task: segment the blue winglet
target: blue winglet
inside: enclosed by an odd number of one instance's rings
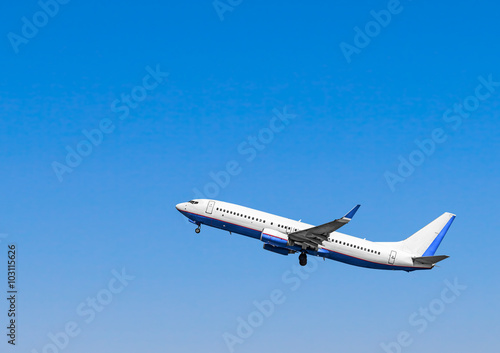
[[[357,204],[359,205],[357,205],[350,211],[343,217],[346,218],[352,219],[356,212],[357,212],[361,205]]]

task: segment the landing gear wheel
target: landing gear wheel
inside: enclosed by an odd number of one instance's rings
[[[195,229],[195,231],[197,234],[200,233],[201,230],[199,226],[198,228]]]
[[[305,252],[302,252],[299,256],[299,264],[302,266],[306,266],[307,262],[307,256]]]

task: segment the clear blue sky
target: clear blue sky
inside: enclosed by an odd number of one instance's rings
[[[275,289],[286,297],[250,336],[234,346],[235,352],[277,351],[300,352],[310,348],[316,351],[384,352],[381,343],[398,352],[392,342],[403,336],[402,352],[441,351],[494,351],[498,345],[498,259],[499,129],[500,86],[482,81],[500,81],[499,7],[496,3],[402,1],[397,8],[385,1],[304,2],[245,0],[219,16],[211,1],[186,2],[130,1],[114,3],[72,1],[49,9],[54,16],[40,14],[41,7],[35,0],[2,4],[0,81],[1,147],[0,259],[4,267],[8,242],[18,245],[18,352],[52,352],[48,335],[63,331],[67,323],[76,322],[78,334],[59,344],[68,352],[229,352],[222,335],[236,333],[239,317],[246,319],[256,310],[253,302],[267,300]],[[298,289],[286,279],[299,263],[296,256],[285,257],[263,251],[261,242],[204,227],[200,236],[173,206],[194,197],[194,189],[202,190],[233,160],[241,170],[213,197],[316,224],[334,220],[359,202],[363,206],[344,232],[376,241],[402,240],[447,210],[458,215],[438,252],[452,256],[434,270],[407,274],[357,268],[323,260]],[[296,117],[271,139],[267,134],[275,110],[285,109]],[[109,299],[107,289],[116,269],[136,277]],[[95,310],[93,319],[77,310],[96,294],[111,302]],[[453,301],[443,302],[441,292],[455,279],[465,287]],[[373,37],[357,38],[357,52],[345,58],[340,44],[355,46],[356,26],[365,34],[367,23]],[[250,162],[249,137],[259,135],[268,139]],[[384,27],[371,24],[372,16],[389,8],[395,11]],[[68,150],[79,148],[89,155],[66,165]],[[415,140],[426,141],[440,135],[432,151],[421,152]],[[107,130],[92,147],[82,131]],[[429,306],[436,314],[431,320],[413,316]],[[1,301],[0,326],[7,324],[7,301]],[[466,104],[467,119],[446,111]],[[399,165],[411,158],[417,166],[410,172]],[[14,353],[2,333],[1,350]],[[3,292],[6,287],[5,269],[0,269]],[[397,183],[387,183],[387,175],[398,176]],[[126,102],[132,93],[140,102]],[[38,30],[22,19],[42,25]],[[150,75],[155,69],[167,74]]]

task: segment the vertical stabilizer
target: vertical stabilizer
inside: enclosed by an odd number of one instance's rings
[[[400,243],[402,250],[417,256],[433,256],[455,218],[455,215],[447,212],[442,215]]]

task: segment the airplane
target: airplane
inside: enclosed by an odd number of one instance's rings
[[[449,257],[445,255],[435,255],[436,251],[456,216],[448,211],[406,239],[398,242],[374,242],[338,232],[337,230],[351,221],[361,205],[356,206],[342,217],[330,222],[317,226],[312,225],[235,204],[215,200],[203,199],[195,199],[187,202],[177,204],[176,208],[193,223],[198,226],[194,231],[199,234],[202,224],[257,239],[262,241],[264,249],[278,254],[285,255],[299,253],[299,264],[304,267],[307,263],[307,255],[322,257],[360,267],[385,270],[402,270],[408,272],[418,270],[432,269],[437,263]]]

